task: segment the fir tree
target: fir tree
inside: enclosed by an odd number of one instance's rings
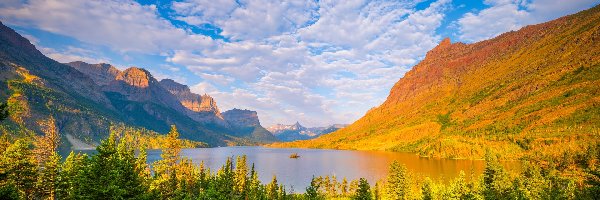
[[[372,198],[370,188],[370,186],[366,179],[360,177],[358,187],[355,194],[352,198],[352,199],[357,200],[371,200]]]
[[[278,199],[278,185],[276,176],[274,175],[271,182],[266,186],[266,195],[268,199],[274,199],[272,200]]]
[[[396,160],[390,166],[389,174],[387,179],[386,190],[386,198],[391,199],[405,199],[409,191],[409,181],[406,167],[404,165],[400,165]]]
[[[311,183],[309,187],[306,188],[305,197],[306,199],[313,200],[317,200],[326,199],[319,193],[320,185],[317,179],[313,176],[312,180],[311,178]]]
[[[5,101],[4,103],[0,103],[0,121],[2,121],[7,118],[9,117],[9,110],[8,105]]]
[[[25,139],[18,139],[3,152],[0,168],[5,177],[2,181],[4,185],[12,185],[19,192],[19,196],[29,198],[34,198],[34,188],[37,177],[36,167],[30,147],[30,143]]]

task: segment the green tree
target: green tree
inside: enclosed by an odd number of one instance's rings
[[[435,192],[433,182],[429,177],[426,177],[423,184],[422,189],[422,199],[425,200],[433,200],[435,195]]]
[[[258,173],[255,171],[255,167],[254,164],[252,164],[249,181],[248,192],[248,199],[262,199],[266,198],[264,194],[265,193],[263,189],[260,181],[258,177]]]
[[[313,200],[318,200],[325,199],[324,196],[319,193],[320,185],[319,181],[313,176],[312,180],[311,178],[311,182],[310,186],[306,188],[305,197],[306,199]]]
[[[247,185],[248,179],[248,169],[247,165],[246,156],[245,155],[243,156],[238,156],[236,160],[235,173],[234,179],[235,183],[235,189],[238,195],[242,197],[247,197],[247,193],[248,183]]]
[[[15,187],[21,197],[33,198],[34,196],[35,183],[37,179],[37,175],[36,166],[30,146],[30,142],[25,139],[18,139],[3,152],[2,159],[0,165],[0,172],[4,177],[2,185],[11,185]]]
[[[87,155],[75,154],[72,150],[65,160],[61,165],[59,174],[58,179],[59,179],[57,189],[57,199],[76,199],[77,195],[78,187],[82,187],[83,185],[87,184],[83,176],[85,167],[84,165]]]
[[[2,121],[7,118],[9,117],[9,110],[8,105],[5,101],[4,103],[0,103],[0,121]]]
[[[410,191],[409,190],[409,181],[407,169],[404,165],[400,165],[396,160],[390,165],[389,174],[387,178],[386,191],[385,197],[388,199],[405,199]]]
[[[362,178],[359,179],[358,189],[357,189],[355,194],[352,198],[352,199],[357,200],[371,200],[372,198],[370,188],[370,186],[366,179]]]
[[[272,199],[273,200],[278,199],[278,185],[276,176],[274,175],[271,182],[266,186],[266,195],[268,199]]]
[[[507,199],[511,197],[509,191],[511,184],[507,174],[502,167],[498,161],[496,156],[492,155],[490,151],[486,151],[485,162],[486,165],[483,174],[483,181],[484,189],[483,193],[485,199]]]

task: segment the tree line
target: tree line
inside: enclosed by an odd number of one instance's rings
[[[112,128],[109,137],[101,142],[96,148],[97,154],[89,155],[71,152],[64,160],[57,152],[60,141],[60,136],[54,124],[54,119],[39,122],[45,135],[20,138],[10,141],[4,134],[0,139],[0,199],[224,199],[272,199],[276,200],[291,199],[468,199],[600,199],[600,169],[593,166],[585,169],[586,177],[571,176],[564,170],[558,170],[552,167],[540,167],[535,163],[525,162],[519,173],[513,174],[504,169],[496,157],[490,153],[486,154],[486,166],[482,175],[476,177],[472,172],[469,177],[463,172],[456,178],[447,183],[440,180],[434,180],[411,173],[404,165],[394,162],[390,165],[388,177],[370,185],[366,179],[348,181],[345,177],[340,181],[334,176],[314,177],[303,193],[288,191],[274,176],[270,183],[262,183],[253,164],[249,166],[245,156],[229,158],[223,166],[214,172],[205,167],[203,163],[195,164],[189,159],[181,156],[181,151],[183,144],[176,127],[172,126],[170,132],[166,135],[160,161],[147,165],[147,155],[145,149],[129,137],[127,133]],[[594,149],[589,149],[591,164],[596,163],[600,160],[599,145],[595,145]]]

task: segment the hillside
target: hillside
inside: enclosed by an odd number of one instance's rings
[[[173,124],[177,126],[182,138],[206,143],[211,146],[242,145],[264,143],[263,138],[253,138],[251,132],[243,136],[232,136],[240,134],[224,125],[215,125],[211,123],[205,123],[189,116],[188,110],[175,95],[168,90],[145,69],[134,67],[121,71],[108,64],[90,64],[79,62],[61,64],[45,56],[26,39],[8,27],[0,23],[0,102],[8,102],[11,118],[0,123],[0,133],[17,137],[41,133],[40,122],[52,116],[56,119],[56,125],[61,134],[62,148],[67,149],[71,147],[71,141],[81,141],[88,144],[95,144],[108,136],[110,125],[123,124],[129,127],[138,127],[161,133],[167,133]],[[213,99],[206,96],[202,99],[212,99],[204,102],[210,106],[214,106],[215,110],[212,115],[221,116]]]
[[[278,144],[272,146],[373,150],[386,150],[416,152],[423,156],[459,158],[482,158],[487,148],[508,158],[516,158],[540,151],[557,155],[599,139],[600,125],[600,6],[542,24],[527,26],[517,31],[508,32],[491,39],[471,44],[453,43],[445,38],[438,46],[428,52],[425,58],[408,72],[393,86],[387,99],[382,105],[372,109],[350,126],[333,133],[312,140]]]

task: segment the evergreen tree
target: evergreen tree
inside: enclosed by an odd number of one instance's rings
[[[433,200],[434,198],[434,188],[432,180],[428,177],[426,177],[422,187],[422,199],[425,200]]]
[[[34,161],[29,142],[25,139],[18,139],[3,152],[2,159],[0,165],[0,170],[4,177],[2,185],[12,185],[19,192],[19,196],[27,198],[34,198],[35,183],[37,179],[36,165]],[[10,191],[10,188],[6,189]]]
[[[246,157],[245,155],[243,156],[238,156],[236,160],[236,165],[234,181],[235,181],[235,189],[238,195],[242,197],[247,197],[247,193],[246,191],[248,187],[247,183],[248,181],[248,169],[247,164]]]
[[[249,181],[248,192],[248,199],[265,199],[264,192],[262,189],[261,183],[259,179],[258,180],[258,175],[256,171],[255,172],[255,168],[254,164],[252,164]]]
[[[385,195],[387,199],[405,199],[410,191],[409,190],[409,182],[407,170],[405,166],[400,164],[395,160],[390,166],[389,174],[387,178],[386,191],[386,195]]]
[[[344,177],[340,186],[340,191],[342,196],[347,196],[348,194],[348,182],[346,177]]]
[[[4,103],[0,103],[0,121],[2,121],[7,118],[9,117],[9,110],[8,105],[5,101]]]
[[[508,188],[512,185],[508,178],[508,177],[502,166],[501,166],[496,157],[496,156],[492,155],[490,151],[487,151],[485,157],[485,163],[486,165],[483,173],[484,181],[483,179],[484,190],[483,192],[485,199],[505,199],[509,198]]]
[[[372,198],[370,188],[370,186],[366,179],[362,178],[359,179],[358,189],[357,189],[355,194],[352,198],[352,199],[357,200],[371,200]]]
[[[306,188],[305,197],[306,199],[311,200],[317,200],[326,199],[319,193],[320,185],[317,179],[318,178],[313,177],[311,180],[311,184],[310,186]]]
[[[170,131],[167,135],[164,148],[162,150],[161,156],[161,160],[154,163],[154,167],[155,177],[152,183],[151,189],[159,194],[162,199],[169,199],[174,198],[178,189],[179,178],[177,174],[178,165],[178,161],[180,161],[181,143],[179,139],[179,134],[177,130],[176,126],[172,125]]]
[[[273,200],[278,199],[278,185],[276,176],[274,175],[272,179],[271,183],[269,183],[266,187],[266,195],[268,199],[272,199]]]
[[[72,150],[65,160],[61,165],[59,174],[58,179],[59,179],[57,189],[57,199],[76,199],[76,193],[78,190],[77,186],[78,188],[85,184],[83,178],[80,174],[84,167],[84,160],[86,156],[79,154],[75,154]]]

